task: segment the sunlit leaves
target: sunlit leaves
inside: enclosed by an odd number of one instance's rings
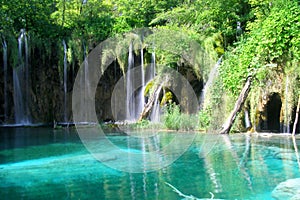
[[[240,90],[241,80],[245,80],[245,77],[249,75],[255,75],[257,81],[262,83],[269,78],[271,72],[278,71],[285,71],[290,67],[287,63],[298,58],[300,54],[299,50],[300,32],[300,14],[299,7],[296,2],[290,1],[286,1],[284,5],[280,0],[273,3],[269,10],[269,14],[263,18],[257,19],[255,23],[256,25],[252,27],[250,34],[247,35],[247,39],[243,42],[239,43],[235,50],[227,54],[227,59],[222,67],[222,77],[224,81],[224,86],[232,92],[235,93]],[[255,2],[258,4],[266,4],[267,1],[251,1],[252,5]]]
[[[51,24],[49,20],[49,16],[53,11],[53,0],[35,0],[25,1],[12,0],[8,1],[1,1],[0,22],[0,29],[6,30],[13,31],[17,33],[23,28],[27,30],[34,31],[44,35],[45,29],[49,28]]]

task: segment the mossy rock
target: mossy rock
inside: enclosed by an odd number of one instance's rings
[[[161,106],[167,103],[172,101],[173,97],[173,94],[169,91],[165,93],[162,99],[160,104]]]
[[[153,80],[149,82],[146,86],[144,92],[144,96],[148,96],[149,95],[152,88],[154,84],[154,81]]]

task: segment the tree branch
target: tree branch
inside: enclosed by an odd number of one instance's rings
[[[223,134],[228,134],[235,120],[238,113],[241,109],[244,103],[247,98],[250,91],[250,89],[252,81],[252,76],[248,76],[243,88],[235,104],[235,106],[228,119],[223,125],[221,130],[220,133]]]

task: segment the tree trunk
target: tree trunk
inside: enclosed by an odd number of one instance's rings
[[[236,100],[235,106],[229,117],[225,123],[225,125],[224,123],[220,132],[220,134],[228,134],[235,120],[238,113],[241,109],[244,103],[248,96],[250,89],[252,80],[252,76],[248,76],[245,84],[239,96],[237,102]]]
[[[162,88],[162,84],[160,85],[158,85],[155,90],[149,98],[148,102],[147,103],[144,107],[142,112],[139,118],[139,121],[143,120],[141,119],[146,119],[149,115],[152,109],[156,99],[158,98],[159,93],[160,93]]]
[[[293,126],[293,130],[292,135],[295,135],[296,130],[299,116],[299,111],[300,107],[299,109],[300,105],[300,95],[298,98],[298,102],[296,112],[295,120]]]

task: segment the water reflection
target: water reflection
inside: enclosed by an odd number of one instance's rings
[[[148,157],[144,157],[143,165],[145,170],[140,173],[130,173],[118,171],[110,168],[93,158],[80,142],[75,132],[71,129],[67,132],[63,129],[54,131],[50,129],[44,132],[39,129],[18,129],[10,135],[0,132],[0,142],[1,146],[0,155],[0,194],[3,199],[53,199],[57,198],[76,199],[176,199],[180,197],[166,183],[170,183],[184,194],[192,195],[199,198],[211,198],[210,192],[214,194],[214,198],[231,199],[270,199],[272,190],[281,182],[288,179],[300,177],[298,148],[299,140],[291,137],[274,136],[267,138],[256,135],[243,134],[230,136],[222,135],[198,134],[191,148],[172,164],[157,171],[149,172],[145,169],[150,165]],[[168,144],[176,134],[186,135],[186,133],[161,133],[149,138],[134,138],[126,136],[109,136],[110,140],[116,145],[128,151],[134,150],[146,156],[148,151],[155,151],[160,152],[163,146]],[[124,159],[115,155],[107,155],[108,159],[115,156],[110,162],[120,165],[124,165]],[[126,165],[134,166],[136,160],[129,156],[125,159],[132,163]],[[163,162],[163,156],[156,160],[155,163]],[[176,146],[174,150],[176,155]]]

